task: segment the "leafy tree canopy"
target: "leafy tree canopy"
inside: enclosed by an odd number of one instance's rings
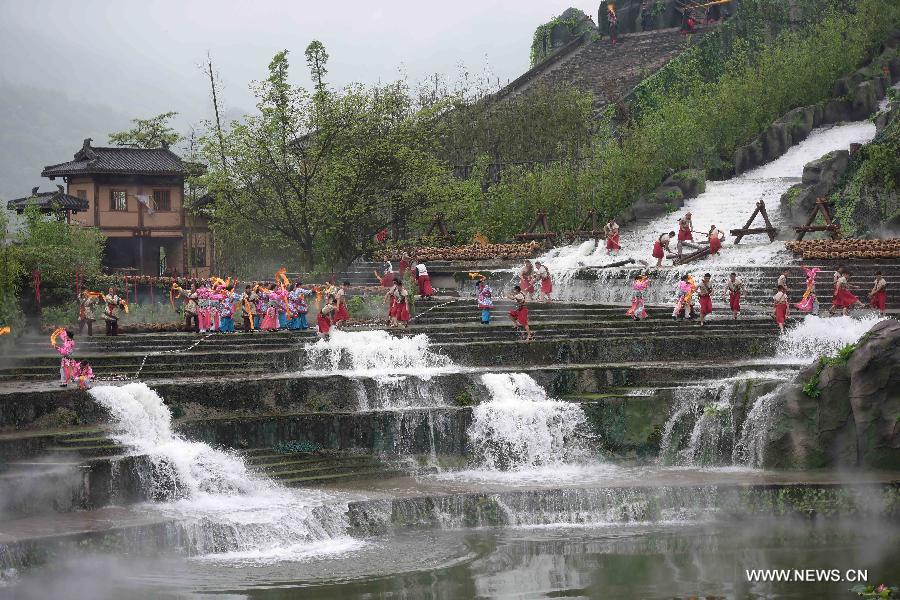
[[[203,184],[222,201],[216,218],[239,218],[282,239],[287,246],[299,249],[308,268],[313,268],[319,257],[336,262],[357,257],[380,228],[406,222],[409,215],[426,211],[435,197],[427,192],[437,181],[453,179],[435,155],[442,124],[439,106],[419,110],[403,81],[369,87],[357,83],[340,90],[330,89],[325,81],[327,53],[315,41],[307,52],[307,60],[316,89],[314,94],[288,83],[288,51],[277,53],[269,65],[269,77],[253,86],[259,113],[233,123],[203,141],[204,154],[210,167]]]
[[[137,148],[149,149],[173,146],[182,140],[182,136],[169,125],[169,121],[179,113],[175,112],[166,112],[148,119],[133,119],[134,127],[128,130],[113,133],[108,136],[109,143],[119,146]]]

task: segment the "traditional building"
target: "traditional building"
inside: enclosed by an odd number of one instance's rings
[[[30,196],[11,200],[7,204],[7,209],[15,212],[21,216],[29,206],[37,206],[39,211],[44,214],[56,214],[67,222],[71,222],[71,216],[77,213],[88,211],[89,203],[84,199],[66,194],[63,186],[57,184],[57,190],[48,192],[39,192],[39,187],[33,187]]]
[[[195,216],[186,210],[185,191],[186,165],[179,156],[167,148],[143,149],[120,147],[93,147],[89,137],[71,161],[45,167],[41,175],[53,179],[60,177],[67,183],[67,194],[87,202],[87,210],[72,214],[71,221],[97,227],[108,239],[103,263],[110,271],[138,275],[193,275],[201,277],[209,275],[213,250],[207,219]]]

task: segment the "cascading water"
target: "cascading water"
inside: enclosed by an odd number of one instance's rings
[[[662,464],[673,465],[712,465],[721,464],[726,457],[730,458],[733,438],[732,398],[736,382],[729,382],[724,384],[712,384],[708,386],[680,388],[674,391],[674,409],[663,430],[659,457]]]
[[[781,195],[801,178],[804,165],[830,151],[849,148],[851,143],[868,143],[875,135],[875,126],[866,120],[842,125],[822,127],[815,130],[802,142],[774,161],[729,180],[707,182],[706,191],[695,198],[686,201],[682,209],[633,227],[624,226],[621,233],[622,250],[618,256],[608,256],[605,246],[591,241],[553,249],[539,259],[547,265],[554,277],[554,297],[564,300],[591,300],[603,302],[623,302],[630,294],[628,280],[619,269],[592,271],[583,268],[605,265],[631,257],[651,264],[655,262],[649,254],[659,234],[675,230],[677,217],[687,212],[692,212],[694,226],[699,231],[706,231],[714,223],[722,232],[743,226],[758,200],[765,200],[774,227],[782,226],[779,204]],[[767,239],[754,236],[743,240],[740,245],[728,244],[718,255],[704,259],[701,269],[713,275],[713,280],[723,282],[732,268],[791,262],[792,258],[780,243],[769,244]],[[645,296],[649,303],[665,303],[669,298],[679,275],[673,272],[671,277],[659,274]],[[742,276],[747,287],[755,286],[756,273],[742,269]]]
[[[142,483],[148,488],[148,496],[166,502],[153,505],[154,510],[176,519],[189,553],[218,560],[260,561],[297,560],[306,556],[346,551],[362,543],[345,535],[347,503],[336,496],[314,491],[289,490],[250,472],[238,455],[213,448],[204,443],[187,440],[173,432],[170,413],[160,396],[143,383],[132,383],[120,387],[99,386],[89,390],[93,398],[109,412],[113,422],[113,438],[136,455],[143,456],[152,464]]]
[[[479,404],[473,408],[473,420],[467,432],[478,467],[489,470],[521,470],[551,465],[557,465],[577,461],[587,456],[585,441],[589,435],[586,417],[579,404],[549,398],[543,388],[526,373],[484,374],[481,378],[491,397],[489,401]]]
[[[734,464],[758,468],[764,466],[766,444],[775,428],[779,417],[783,410],[783,386],[779,386],[774,390],[760,397],[749,412],[743,425],[740,439],[735,443],[732,458]]]
[[[862,336],[884,318],[874,315],[867,315],[860,318],[845,316],[825,318],[809,314],[798,324],[790,328],[779,340],[775,360],[782,363],[807,364],[823,356],[833,355],[844,346],[858,342]],[[765,466],[765,447],[777,424],[783,408],[783,385],[758,398],[749,412],[741,430],[740,439],[736,441],[732,457],[733,463],[756,467]]]
[[[748,371],[737,377],[705,382],[695,385],[685,386],[672,390],[672,412],[663,429],[660,447],[659,462],[664,465],[693,466],[720,466],[731,464],[738,435],[747,424],[742,423],[744,413],[752,408],[748,405],[754,395],[768,390],[794,374],[792,370],[761,372]]]
[[[326,340],[321,340],[305,346],[309,368],[303,372],[308,375],[337,374],[358,379],[367,378],[375,382],[374,389],[370,389],[360,380],[357,385],[359,410],[395,410],[409,408],[434,407],[446,405],[439,385],[432,385],[431,378],[435,375],[458,371],[450,359],[431,350],[429,338],[423,334],[405,337],[394,336],[382,330],[347,332],[337,330]]]
[[[394,336],[383,330],[348,332],[335,330],[330,337],[304,346],[310,369],[314,374],[339,372],[348,376],[387,377],[405,374],[423,378],[452,370],[452,364],[450,359],[431,350],[429,338],[424,334],[402,337]]]
[[[805,364],[822,356],[832,355],[847,344],[855,343],[876,324],[885,318],[874,314],[868,314],[858,318],[849,316],[823,318],[815,315],[807,315],[797,324],[789,327],[778,341],[776,356],[777,361]]]

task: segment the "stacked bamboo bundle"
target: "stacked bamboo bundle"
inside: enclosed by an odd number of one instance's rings
[[[490,260],[524,259],[533,257],[541,247],[540,243],[533,241],[528,243],[492,244],[472,244],[442,247],[425,246],[407,249],[405,253],[416,256],[421,261],[453,261],[468,262]],[[396,260],[400,258],[400,250],[387,250],[377,252],[375,256],[376,260]]]
[[[868,240],[854,239],[791,241],[785,244],[786,248],[796,254],[801,254],[804,259],[875,259],[900,258],[900,239],[894,238],[892,239],[878,239]]]

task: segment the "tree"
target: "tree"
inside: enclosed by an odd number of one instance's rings
[[[38,272],[40,279],[40,307],[64,305],[75,301],[75,283],[77,270],[86,280],[101,273],[101,261],[106,238],[96,228],[67,223],[53,214],[43,215],[35,204],[26,208],[24,215],[24,225],[19,231],[16,242],[7,249],[0,265],[0,276],[13,278],[20,305],[26,315],[36,316],[38,307],[33,289],[32,273]],[[8,293],[5,288],[0,293]],[[9,287],[3,282],[3,288]]]
[[[269,78],[254,85],[258,113],[227,127],[213,127],[204,141],[204,154],[210,166],[204,184],[220,201],[214,219],[239,219],[301,251],[306,268],[353,259],[363,251],[378,230],[426,210],[435,202],[428,192],[435,180],[450,176],[435,154],[442,123],[435,108],[417,109],[403,81],[372,87],[353,85],[339,91],[328,89],[323,79],[327,55],[321,45],[311,46],[309,65],[318,89],[312,96],[304,89],[288,83],[288,51],[277,53],[269,65]]]
[[[313,40],[306,48],[305,53],[307,64],[310,70],[315,89],[319,92],[325,91],[325,76],[327,73],[326,65],[329,58],[324,46],[319,40]]]
[[[132,119],[135,126],[131,129],[110,134],[108,138],[109,143],[125,147],[149,149],[158,148],[167,148],[178,143],[183,137],[168,124],[169,120],[176,116],[178,112],[166,112],[149,119]]]

